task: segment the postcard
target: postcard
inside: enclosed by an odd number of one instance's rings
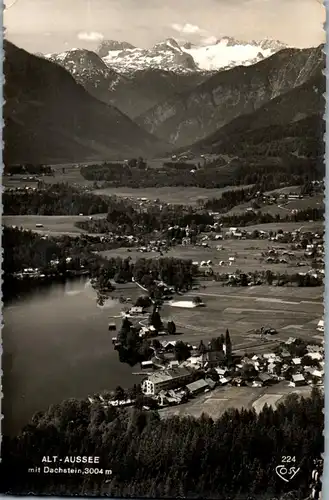
[[[322,498],[325,352],[324,284],[325,98],[325,6],[318,0],[166,0],[8,0],[4,10],[3,203],[3,283],[1,467],[0,491],[6,494],[125,498],[177,498],[223,500],[301,500]]]

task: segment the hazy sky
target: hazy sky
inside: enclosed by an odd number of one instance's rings
[[[137,46],[148,47],[159,41],[169,37],[183,38],[195,42],[226,35],[245,40],[251,39],[274,38],[296,47],[316,46],[325,40],[323,25],[325,18],[325,9],[319,0],[5,0],[8,6],[4,14],[4,21],[7,39],[32,52],[56,52],[75,47],[96,48],[101,39],[111,39],[129,42]]]

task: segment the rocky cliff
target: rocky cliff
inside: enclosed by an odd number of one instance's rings
[[[251,113],[275,98],[303,84],[313,77],[320,75],[324,67],[323,45],[317,48],[305,49],[285,49],[254,65],[246,67],[241,66],[225,71],[217,73],[195,88],[179,94],[170,99],[159,104],[138,118],[137,122],[147,130],[161,138],[178,146],[186,146],[204,138],[242,114]]]

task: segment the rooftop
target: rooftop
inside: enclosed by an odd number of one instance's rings
[[[186,368],[180,367],[173,367],[173,368],[165,370],[151,374],[148,378],[149,381],[156,384],[159,383],[169,381],[178,378],[185,377],[189,376],[191,372]]]
[[[200,389],[206,388],[208,387],[208,383],[203,379],[201,379],[189,384],[186,386],[189,391],[193,392]]]

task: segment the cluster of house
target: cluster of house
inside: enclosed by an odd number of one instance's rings
[[[7,192],[17,192],[36,191],[41,189],[36,185],[33,185],[29,184],[31,185],[21,186],[14,186],[10,187],[4,186],[4,190]],[[30,183],[33,181],[29,181]]]
[[[47,272],[47,276],[40,268],[24,268],[22,271],[13,273],[13,276],[19,279],[24,278],[38,278],[36,279],[48,278],[57,276],[58,267],[60,263],[60,259],[54,259],[49,261],[49,266],[52,270],[52,272]],[[85,266],[81,264],[79,270],[73,269],[67,269],[66,272],[72,275],[81,275],[88,274],[88,270],[85,270]],[[66,257],[65,260],[66,264],[70,264],[73,260],[72,257]],[[46,239],[48,237],[43,235],[42,239]]]
[[[238,356],[234,354],[229,359],[225,352],[225,348],[220,352],[208,350],[200,354],[199,348],[192,346],[193,352],[190,358],[180,363],[169,355],[175,346],[175,341],[163,342],[162,344],[165,355],[160,358],[145,362],[141,366],[149,371],[142,382],[142,392],[156,401],[160,407],[184,402],[190,397],[203,392],[207,392],[219,386],[229,385],[236,386],[247,386],[255,388],[274,384],[286,380],[292,388],[309,384],[323,386],[324,376],[324,346],[310,344],[306,346],[307,352],[303,357],[295,357],[292,353],[294,344],[298,345],[298,339],[290,338],[281,347],[280,353],[274,353],[256,354],[252,356]]]
[[[308,259],[313,259],[316,263],[318,265],[324,264],[324,247],[323,242],[317,242],[315,243],[307,244],[304,252],[302,255],[300,252],[296,254],[295,251],[300,251],[302,246],[296,244],[292,245],[292,251],[288,251],[287,249],[278,247],[269,249],[261,254],[261,260],[265,259],[266,263],[278,264],[282,263],[286,264],[290,262],[297,261],[296,264],[299,267],[308,266]],[[320,272],[320,274],[324,274],[324,272]]]
[[[168,250],[168,242],[165,240],[152,240],[147,243],[147,244],[137,247],[137,250],[142,253],[155,252],[160,252],[161,255],[162,253],[163,252],[167,252]],[[128,252],[130,251],[128,248]]]

